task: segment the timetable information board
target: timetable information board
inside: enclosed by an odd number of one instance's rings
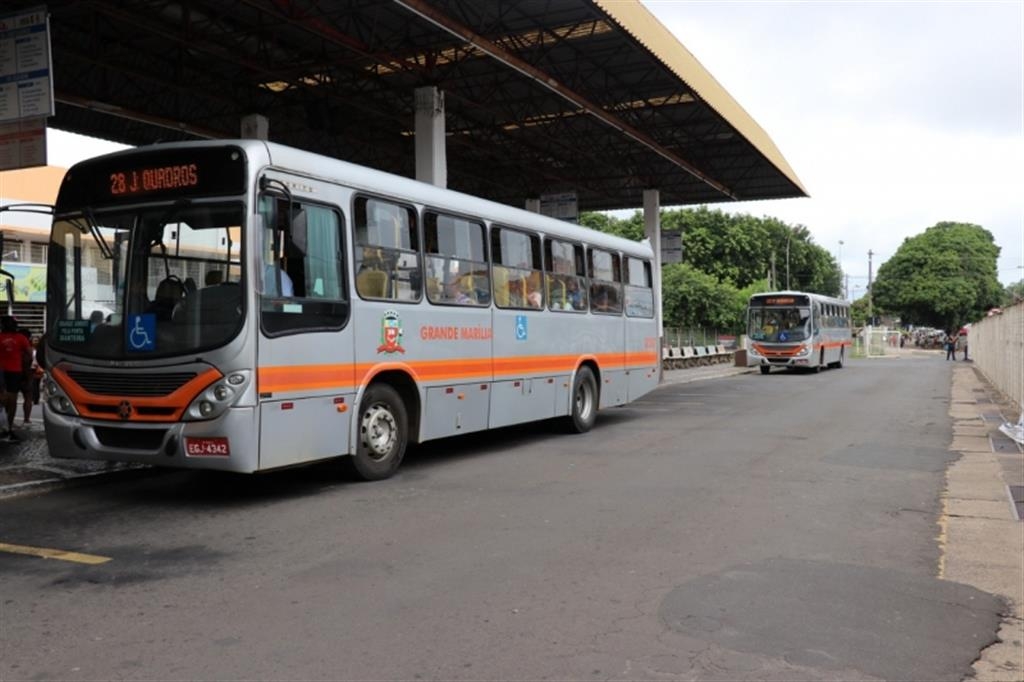
[[[10,123],[24,119],[48,117],[54,114],[54,98],[53,94],[48,14],[44,6],[35,9],[14,14],[0,16],[0,123]]]

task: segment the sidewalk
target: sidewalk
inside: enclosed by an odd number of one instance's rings
[[[949,449],[961,457],[947,469],[939,536],[941,552],[939,575],[941,579],[963,583],[1006,598],[1008,608],[998,635],[1000,640],[984,650],[975,665],[973,680],[985,681],[1024,680],[1024,522],[1020,519],[1024,508],[1024,456],[1019,445],[999,431],[999,426],[1019,412],[1019,406],[1014,405],[989,384],[971,363],[960,360],[953,369],[950,412],[953,422],[953,435]],[[944,354],[935,359],[944,362]]]

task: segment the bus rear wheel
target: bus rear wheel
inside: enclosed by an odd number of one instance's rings
[[[348,458],[351,471],[358,477],[365,481],[381,480],[391,477],[398,469],[404,456],[408,438],[408,418],[404,403],[395,389],[385,384],[375,384],[368,388],[360,405],[356,452]]]
[[[579,433],[585,433],[591,429],[595,422],[598,409],[598,396],[597,383],[592,370],[586,366],[582,366],[577,372],[574,382],[571,396],[572,402],[570,415],[567,422],[570,432]]]

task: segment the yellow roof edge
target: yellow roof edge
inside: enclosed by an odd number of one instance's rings
[[[631,35],[667,67],[694,90],[702,100],[716,111],[746,139],[752,143],[757,150],[807,196],[808,193],[792,168],[766,132],[718,82],[685,46],[638,0],[591,0],[611,19]]]

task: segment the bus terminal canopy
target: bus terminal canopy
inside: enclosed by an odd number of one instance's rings
[[[51,0],[49,4],[56,112],[48,126],[132,145],[193,139],[238,137],[242,118],[257,113],[269,120],[269,139],[409,177],[415,177],[415,89],[432,85],[443,93],[447,139],[447,184],[450,188],[513,205],[553,192],[576,192],[581,211],[638,207],[644,189],[659,189],[662,206],[806,196],[804,187],[769,137],[696,60],[641,4],[632,0],[133,0],[116,3]],[[40,6],[40,0],[7,0],[5,14]]]

